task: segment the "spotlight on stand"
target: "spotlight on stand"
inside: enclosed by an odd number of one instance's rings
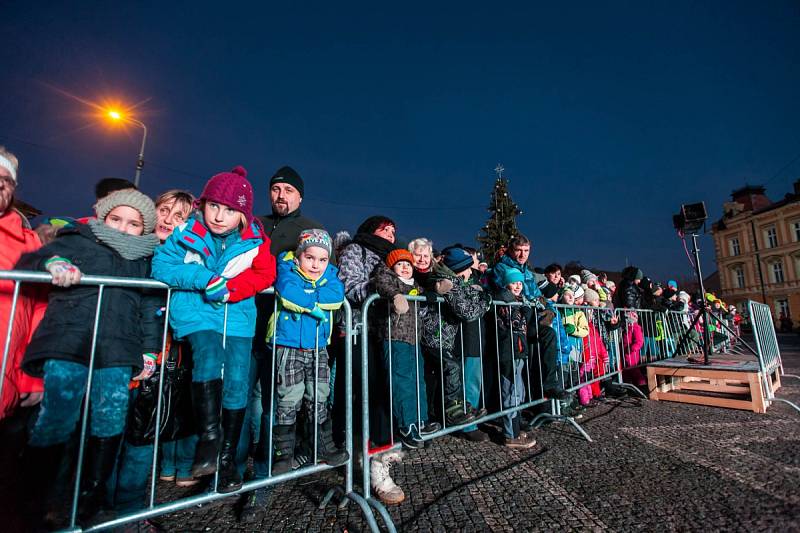
[[[708,328],[709,319],[705,303],[705,291],[701,269],[699,250],[697,239],[699,230],[703,228],[708,217],[704,202],[689,204],[682,204],[679,214],[673,215],[673,223],[681,238],[685,239],[685,235],[690,234],[692,237],[695,272],[702,302],[700,311],[692,325],[693,330],[698,320],[702,317],[703,323],[703,361],[704,365],[709,365],[709,356],[714,352],[711,345],[710,332]]]
[[[704,202],[690,204],[682,204],[679,214],[673,215],[673,223],[675,228],[684,234],[694,234],[699,230],[704,227],[705,222],[708,218]]]

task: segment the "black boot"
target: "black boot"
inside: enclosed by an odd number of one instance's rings
[[[88,439],[82,476],[78,513],[79,520],[83,526],[94,517],[104,503],[106,491],[106,483],[113,470],[119,452],[122,435],[117,435],[112,437],[98,437],[92,436]]]
[[[329,417],[324,423],[319,424],[318,437],[317,458],[319,462],[328,464],[332,466],[340,466],[346,463],[350,458],[348,452],[335,446],[332,437],[332,423]]]
[[[275,425],[273,429],[273,440],[274,456],[272,466],[272,476],[276,475],[286,473],[293,469],[292,465],[295,443],[296,428],[294,423],[290,425]]]
[[[234,410],[226,409],[222,409],[222,427],[223,435],[219,466],[220,471],[218,480],[217,491],[221,493],[235,492],[242,487],[242,478],[238,470],[236,462],[236,454],[239,442],[246,409],[238,409]]]
[[[192,466],[192,476],[198,478],[215,473],[217,469],[217,461],[221,445],[220,418],[222,390],[222,380],[214,380],[209,382],[199,383],[192,383],[192,400],[199,433],[199,438],[196,449],[194,462]]]
[[[55,521],[58,507],[63,496],[62,487],[56,487],[66,448],[66,443],[43,447],[28,446],[24,449],[21,460],[23,470],[22,491],[23,511],[26,516],[30,530],[36,530],[43,529],[48,530],[57,529]]]

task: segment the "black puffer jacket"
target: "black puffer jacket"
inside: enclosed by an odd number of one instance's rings
[[[161,349],[161,333],[157,312],[164,298],[164,291],[117,287],[105,287],[101,304],[95,360],[95,368],[126,366],[133,367],[133,375],[139,374],[143,366],[142,353],[158,353]],[[27,349],[23,362],[23,370],[30,375],[42,377],[45,359],[61,359],[88,365],[91,350],[93,326],[98,297],[98,287],[80,285],[64,289],[54,287],[50,292],[48,308]],[[23,256],[16,265],[16,269],[43,271],[45,261],[54,256],[66,257],[86,275],[150,278],[150,257],[128,261],[96,238],[88,226],[79,225],[61,231],[55,241],[37,251]]]
[[[622,273],[623,277],[618,288],[614,294],[613,303],[615,308],[641,309],[643,305],[643,290],[635,282],[635,277],[638,270],[636,267],[626,267]]]
[[[526,359],[528,355],[527,329],[533,315],[533,310],[529,305],[515,306],[505,306],[497,305],[496,310],[496,316],[498,336],[499,356],[501,362],[508,362],[514,359]],[[509,303],[522,302],[521,298],[516,298],[510,290],[504,288],[495,292],[495,299]]]

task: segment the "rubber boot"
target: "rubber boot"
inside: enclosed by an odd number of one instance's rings
[[[340,466],[346,463],[350,457],[347,451],[339,449],[333,442],[332,433],[332,423],[329,418],[319,425],[318,432],[317,457],[318,461],[322,463],[326,463],[332,466]]]
[[[223,436],[219,464],[220,473],[217,488],[218,493],[227,493],[239,490],[242,486],[242,478],[237,467],[236,460],[236,454],[239,442],[246,409],[243,408],[234,410],[222,409],[222,426]]]
[[[110,437],[100,437],[90,436],[88,440],[85,457],[85,463],[82,474],[81,488],[78,511],[78,517],[82,525],[86,525],[99,511],[105,500],[106,485],[114,467],[119,453],[122,434]]]
[[[289,425],[275,425],[273,429],[273,439],[274,457],[272,467],[272,476],[292,471],[292,465],[294,452],[296,429],[295,424]]]
[[[220,417],[222,390],[222,380],[214,380],[209,382],[199,383],[192,383],[192,399],[195,417],[199,433],[199,438],[196,449],[194,462],[192,466],[192,477],[197,478],[216,473],[217,463],[221,445]]]

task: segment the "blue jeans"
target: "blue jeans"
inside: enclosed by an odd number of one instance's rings
[[[161,442],[161,467],[160,471],[162,476],[170,476],[175,475],[179,478],[187,478],[191,477],[191,468],[193,463],[196,445],[198,440],[197,435],[192,435],[175,441]]]
[[[411,424],[424,426],[428,418],[427,395],[425,381],[424,362],[422,353],[416,354],[414,345],[399,341],[384,341],[383,358],[387,387],[391,386],[392,396],[392,411],[398,426],[403,430],[407,430]],[[391,349],[391,376],[389,375],[390,357],[390,347]],[[417,402],[417,388],[419,388],[419,394]]]
[[[48,359],[44,365],[44,393],[38,417],[31,432],[29,444],[38,447],[44,447],[67,442],[75,428],[81,414],[81,406],[85,393],[88,376],[88,367],[82,364],[58,359]],[[124,431],[129,400],[128,384],[131,378],[132,367],[112,367],[94,370],[92,388],[90,396],[90,412],[89,429],[92,436],[103,438],[119,435]]]
[[[512,375],[503,374],[501,377],[501,388],[503,409],[515,407],[524,402],[525,394],[524,383],[522,377],[522,373],[524,365],[524,360],[519,359],[515,359],[513,363],[513,367],[509,364]],[[504,435],[509,438],[514,438],[518,437],[513,430],[513,419],[519,415],[518,411],[502,417],[504,431]]]
[[[248,379],[251,355],[252,338],[227,336],[225,349],[222,345],[223,334],[212,331],[201,331],[186,336],[193,350],[193,364],[192,381],[198,383],[209,382],[223,377],[223,364],[224,371],[222,407],[231,410],[242,409],[246,407],[250,388],[250,384]]]
[[[466,400],[471,405],[476,408],[481,406],[481,402],[482,372],[482,366],[480,357],[470,357],[468,356],[464,358],[464,381]],[[477,425],[470,425],[462,430],[468,432],[478,429]]]
[[[250,363],[249,375],[250,393],[246,410],[245,417],[236,454],[236,463],[240,474],[243,475],[246,468],[251,443],[258,442],[260,435],[260,427],[262,423],[262,416],[263,412],[262,403],[261,386],[258,379],[259,363],[254,357]],[[254,465],[256,470],[258,470],[258,465]]]

